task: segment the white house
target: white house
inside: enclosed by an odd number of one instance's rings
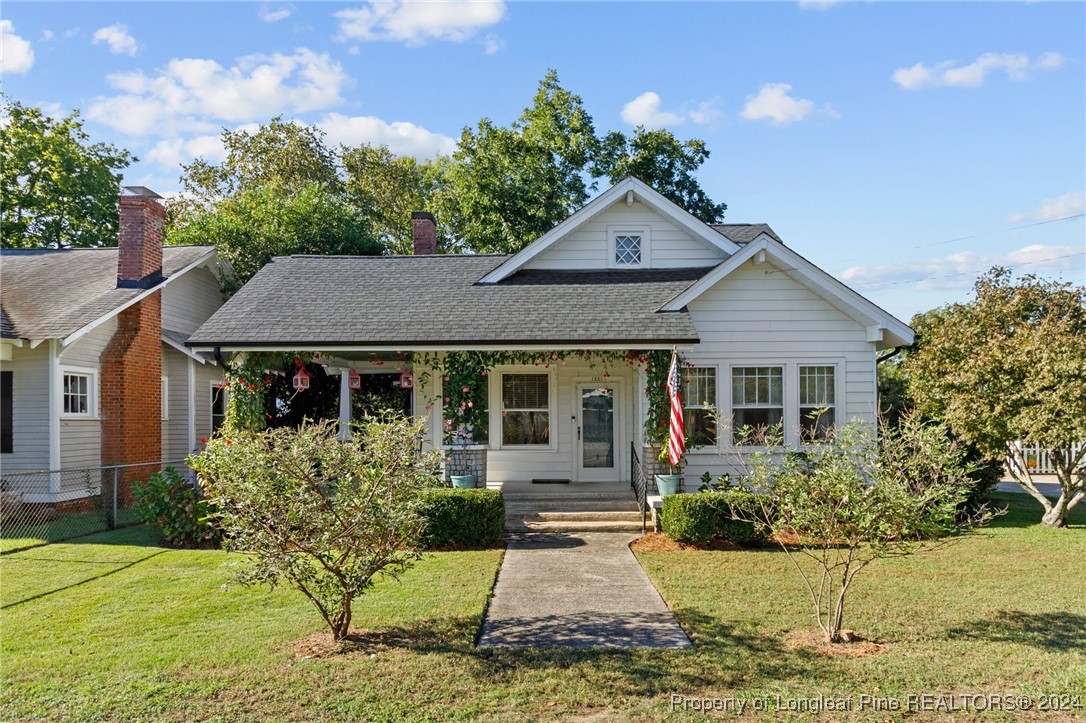
[[[788,440],[797,444],[805,424],[812,433],[811,411],[822,409],[821,425],[857,418],[873,419],[876,412],[876,357],[879,350],[912,343],[913,333],[908,326],[795,253],[766,224],[704,224],[637,179],[622,180],[515,255],[435,255],[433,216],[414,213],[416,255],[395,257],[291,257],[274,259],[190,337],[188,347],[201,352],[316,351],[327,366],[344,370],[342,389],[348,394],[348,372],[408,371],[419,381],[411,393],[416,415],[431,407],[430,444],[442,444],[442,379],[419,364],[422,355],[471,350],[532,352],[532,364],[494,366],[488,373],[489,436],[486,441],[487,483],[569,480],[568,490],[585,481],[630,481],[632,456],[643,449],[643,425],[647,410],[644,370],[621,362],[591,364],[576,358],[546,360],[564,351],[678,349],[692,365],[686,380],[687,423],[706,444],[688,453],[687,485],[705,471],[722,471],[734,438],[715,428],[702,409],[710,405],[737,424],[783,424]]]
[[[0,251],[0,383],[0,471],[7,486],[18,487],[24,476],[11,474],[36,470],[55,470],[182,459],[212,432],[214,407],[221,404],[222,369],[211,357],[193,352],[184,343],[224,302],[220,274],[231,273],[211,246],[162,247],[163,208],[148,190],[134,187],[121,197],[119,246],[114,248]],[[69,503],[88,494],[77,479],[55,474],[49,477],[51,489],[34,489],[24,502]]]

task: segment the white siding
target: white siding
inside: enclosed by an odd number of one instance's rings
[[[172,461],[184,459],[191,450],[188,447],[188,357],[172,348],[163,345],[162,364],[163,376],[168,377],[167,395],[168,419],[162,421],[162,436],[161,447],[164,460]]]
[[[213,271],[207,268],[198,268],[191,271],[166,286],[162,292],[162,328],[190,335],[212,315],[224,302],[219,281]]]
[[[809,364],[836,366],[836,422],[843,423],[855,418],[874,420],[876,399],[875,348],[867,339],[865,326],[847,316],[780,269],[748,262],[687,306],[702,341],[686,354],[688,361],[698,366],[717,366],[717,407],[724,421],[730,414],[732,365],[784,366],[785,433],[792,443],[797,442],[798,414],[798,366]],[[733,458],[729,439],[722,433],[721,450],[704,449],[689,452],[685,476],[688,489],[696,489],[698,477],[707,469],[718,475],[728,460]]]
[[[49,343],[44,343],[32,350],[27,346],[12,349],[12,360],[0,361],[0,370],[13,372],[13,453],[0,455],[0,472],[32,471],[49,468]]]
[[[724,260],[725,255],[658,214],[640,202],[636,202],[629,208],[621,201],[570,233],[526,265],[527,269],[608,269],[609,251],[608,226],[628,225],[649,227],[650,232],[649,268],[666,268],[715,265]]]
[[[62,468],[70,468],[96,466],[101,465],[102,435],[102,423],[100,418],[101,402],[101,383],[100,362],[101,354],[108,345],[117,329],[117,318],[113,317],[61,350],[60,367],[73,366],[95,370],[94,391],[96,395],[95,409],[99,412],[93,419],[60,419],[60,460]]]

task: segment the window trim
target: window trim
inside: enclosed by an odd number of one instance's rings
[[[543,450],[557,451],[558,447],[559,430],[557,368],[533,365],[512,365],[496,367],[488,373],[490,384],[488,391],[491,400],[489,433],[490,437],[490,448],[494,450],[536,452]],[[518,445],[507,445],[503,443],[502,416],[503,399],[502,394],[502,380],[505,374],[548,374],[548,416],[550,427],[550,435],[548,444]]]
[[[6,419],[7,424],[2,424],[3,432],[0,436],[0,454],[14,454],[14,432],[15,410],[14,396],[15,382],[13,370],[1,370],[0,375],[0,380],[7,378],[7,385],[0,381],[0,392],[3,387],[7,387],[7,394],[0,395],[3,400],[3,404],[0,411]]]
[[[729,438],[728,443],[731,448],[743,450],[763,449],[765,445],[741,445],[735,443],[735,402],[733,390],[735,369],[740,368],[765,367],[780,369],[782,386],[781,395],[781,424],[786,444],[790,441],[791,432],[789,426],[790,370],[791,362],[779,360],[772,361],[752,360],[742,360],[729,365],[727,385],[729,428]],[[742,409],[778,409],[775,405],[761,404],[743,405]]]
[[[729,361],[726,367],[728,376],[727,383],[723,385],[722,405],[726,404],[726,414],[721,414],[721,419],[727,419],[731,428],[728,435],[717,435],[721,449],[735,451],[757,451],[765,447],[757,445],[736,445],[733,438],[734,430],[734,402],[732,394],[732,369],[737,367],[774,366],[783,368],[783,391],[784,408],[782,418],[785,444],[796,449],[801,449],[811,446],[800,438],[799,397],[799,368],[809,366],[834,367],[834,394],[835,426],[839,426],[844,418],[846,397],[844,385],[846,358],[841,356],[800,356],[796,357],[775,358],[757,357],[747,359],[741,358]]]
[[[614,224],[607,226],[608,244],[608,268],[619,269],[632,269],[649,268],[651,264],[651,226],[647,224]],[[616,235],[641,235],[641,251],[639,264],[618,264],[616,257]]]
[[[801,410],[804,406],[800,398],[801,388],[801,373],[804,368],[819,367],[827,367],[832,370],[833,390],[832,402],[826,406],[834,411],[834,420],[833,427],[836,428],[840,422],[838,412],[840,405],[840,372],[841,364],[834,360],[807,361],[801,360],[795,363],[796,368],[795,375],[796,379],[795,408],[796,417],[795,424],[795,433],[798,438],[796,441],[799,446],[809,446],[810,442],[804,442],[802,432],[803,416]]]
[[[697,369],[711,370],[714,381],[714,393],[715,399],[711,407],[688,404],[686,390],[685,375],[684,378],[683,409],[713,409],[717,410],[717,424],[714,433],[714,440],[712,444],[699,445],[688,451],[707,450],[718,450],[722,444],[719,421],[720,397],[720,366],[716,364],[701,364],[688,360],[693,365],[684,371],[691,372]],[[687,430],[688,437],[691,430]]]
[[[59,368],[58,380],[60,385],[58,397],[59,407],[58,413],[61,420],[98,420],[98,370],[94,368],[62,365]],[[65,380],[66,376],[82,376],[87,377],[87,411],[76,413],[64,411],[65,391]]]

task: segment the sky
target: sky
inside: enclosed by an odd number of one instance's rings
[[[564,87],[581,96],[600,133],[643,125],[706,141],[711,154],[697,176],[712,199],[729,204],[725,222],[768,222],[790,247],[903,320],[943,304],[968,300],[975,276],[994,265],[1078,283],[1086,283],[1086,2],[895,3],[846,1],[653,3],[433,2],[24,2],[5,0],[0,17],[0,90],[10,98],[60,116],[78,108],[92,139],[128,148],[140,158],[125,173],[125,184],[144,185],[164,194],[178,191],[181,162],[222,159],[221,129],[251,128],[278,115],[323,128],[331,143],[385,143],[394,151],[423,158],[454,152],[461,129],[485,117],[509,125],[529,103],[540,79],[554,67]]]

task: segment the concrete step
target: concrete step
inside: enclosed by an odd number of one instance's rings
[[[505,507],[507,512],[524,513],[547,512],[580,512],[605,511],[628,512],[638,510],[635,499],[624,500],[575,501],[577,500],[510,502],[506,501]]]
[[[503,498],[507,501],[531,501],[561,499],[592,500],[632,499],[634,495],[632,490],[617,492],[605,491],[589,492],[563,491],[549,492],[545,491],[535,492],[523,492],[519,491],[513,492],[503,491]]]
[[[512,532],[621,532],[640,533],[642,529],[640,518],[637,522],[629,521],[543,521],[521,520],[506,520],[506,530]]]
[[[517,520],[527,522],[636,522],[640,523],[641,517],[640,513],[636,511],[545,511],[529,512],[521,514],[507,512],[506,517],[507,521]]]

